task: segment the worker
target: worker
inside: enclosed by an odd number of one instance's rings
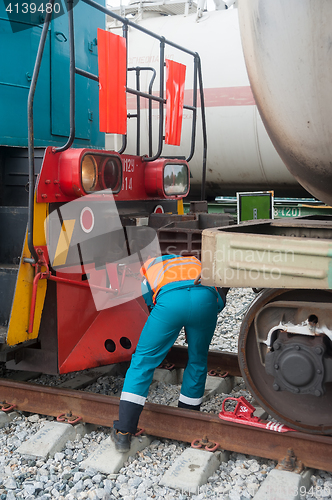
[[[184,372],[178,404],[180,408],[199,410],[204,392],[207,373],[207,359],[209,347],[215,329],[218,313],[225,305],[227,289],[218,289],[201,285],[199,281],[201,270],[201,262],[193,256],[185,257],[171,254],[150,259],[142,266],[141,273],[144,278],[142,285],[143,296],[151,312],[143,329],[126,375],[119,405],[119,420],[114,421],[111,437],[118,452],[126,452],[130,450],[131,438],[137,431],[138,421],[146,400],[155,369],[159,366],[176,340],[182,327],[184,327],[188,344],[188,362]]]

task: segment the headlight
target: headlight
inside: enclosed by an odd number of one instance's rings
[[[160,199],[179,199],[184,197],[188,194],[190,186],[190,173],[188,164],[184,160],[182,161],[164,158],[159,158],[159,159],[146,163],[144,175],[145,190],[148,196]]]
[[[187,165],[181,164],[183,165],[171,164],[166,164],[164,168],[163,180],[164,184],[164,191],[167,196],[178,195],[185,195],[188,190],[188,186],[189,178]]]
[[[96,184],[97,176],[97,165],[95,159],[90,155],[85,155],[82,162],[82,186],[85,192],[89,193],[89,192],[93,191]]]
[[[47,176],[42,184],[49,188],[47,194],[44,188],[40,194],[44,203],[46,196],[48,201],[67,202],[79,197],[105,190],[112,190],[113,195],[119,193],[122,186],[122,160],[120,155],[112,151],[105,151],[82,148],[70,148],[58,155],[54,155],[52,149],[47,148],[45,158],[50,164],[52,171],[56,177],[53,183]]]

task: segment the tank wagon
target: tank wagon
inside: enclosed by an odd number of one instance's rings
[[[207,159],[206,184],[206,195],[210,201],[217,196],[232,196],[239,191],[274,190],[276,196],[308,197],[308,194],[287,169],[278,154],[266,131],[257,108],[247,74],[241,42],[238,9],[234,6],[230,8],[204,12],[201,17],[197,17],[197,8],[195,2],[168,0],[164,2],[152,1],[137,2],[132,0],[128,6],[118,7],[129,19],[134,19],[141,26],[159,33],[179,44],[184,44],[200,54],[204,79],[205,111],[209,153]],[[138,64],[142,61],[156,68],[159,48],[157,40],[149,42],[139,30],[131,34],[133,42],[129,48],[128,58],[132,65]],[[193,199],[199,197],[201,186],[201,176],[202,140],[198,138],[193,158],[190,164],[191,174],[191,184],[190,195]],[[183,144],[178,148],[168,144],[165,149],[169,155],[179,154],[191,135],[191,118],[190,113],[185,112],[183,122]],[[192,85],[192,77],[188,65],[185,99],[190,97]],[[109,27],[114,32],[119,31],[113,20],[109,19]],[[135,143],[128,139],[128,151],[135,152]],[[148,127],[147,114],[142,113],[142,125]],[[167,51],[167,58],[176,57],[170,47]],[[157,120],[159,110],[155,106],[152,119]],[[186,64],[186,55],[182,53],[179,60]],[[113,137],[108,137],[109,144],[113,146]],[[129,127],[135,124],[129,122]]]
[[[332,434],[332,317],[331,312],[332,292],[332,221],[329,216],[267,221],[249,222],[227,229],[203,231],[203,283],[227,286],[253,286],[261,290],[243,320],[239,338],[239,362],[242,374],[255,399],[272,415],[293,428],[311,433]],[[332,79],[332,67],[330,61],[330,31],[327,20],[332,16],[331,2],[297,1],[244,0],[239,2],[239,14],[243,48],[251,86],[256,103],[269,136],[288,169],[310,193],[328,204],[332,202],[331,189],[332,185],[331,104],[329,87]]]
[[[189,162],[195,150],[197,112],[201,112],[204,126],[204,106],[197,110],[197,94],[204,103],[199,55],[160,36],[139,27],[145,36],[159,43],[159,76],[154,68],[144,65],[127,66],[128,30],[135,30],[134,23],[115,15],[123,27],[122,34],[111,34],[105,30],[105,15],[110,13],[104,6],[92,0],[63,4],[55,0],[45,4],[19,4],[1,4],[0,28],[1,46],[7,47],[2,66],[0,97],[2,116],[0,127],[0,221],[1,233],[0,256],[0,359],[9,368],[55,373],[62,373],[129,360],[147,316],[147,310],[139,294],[140,282],[139,268],[142,261],[158,249],[155,229],[177,216],[182,198],[188,194],[190,183]],[[170,47],[177,54],[184,52],[191,59],[194,90],[189,104],[178,99],[184,92],[184,65],[165,59],[165,49]],[[169,157],[163,154],[164,142],[179,143],[181,134],[181,117],[184,111],[192,114],[192,132],[185,155]],[[157,139],[157,147],[152,142],[152,124],[146,132],[150,138],[145,149],[140,146],[143,135],[140,124],[140,108],[158,106],[160,119],[153,125]],[[128,113],[135,124],[135,153],[126,153]],[[121,141],[117,150],[105,150],[105,132],[117,134]],[[135,112],[127,110],[126,95],[135,99]],[[140,82],[143,73],[150,73],[147,89]],[[203,125],[204,137],[203,167],[206,159],[206,132]],[[134,74],[134,85],[130,88],[129,75]]]

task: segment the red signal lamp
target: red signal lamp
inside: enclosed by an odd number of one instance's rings
[[[79,197],[107,189],[111,189],[113,194],[119,193],[122,183],[122,164],[120,156],[115,153],[110,154],[96,150],[84,149],[70,149],[60,154],[59,162],[59,183],[61,191],[68,197]]]
[[[183,160],[161,158],[152,162],[147,162],[145,168],[144,180],[146,193],[149,195],[157,198],[178,199],[185,197],[188,193],[190,188],[190,173],[188,163]]]

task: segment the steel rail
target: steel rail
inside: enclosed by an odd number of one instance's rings
[[[242,377],[238,362],[238,358],[237,354],[232,353],[228,352],[222,352],[214,350],[209,350],[208,359],[208,370],[215,370],[219,368],[227,372],[229,375]],[[183,346],[173,346],[169,352],[166,357],[167,362],[176,366],[176,367],[183,368],[187,365],[188,357],[188,352],[187,347]]]
[[[145,433],[164,438],[190,442],[207,436],[209,441],[219,443],[219,448],[231,451],[277,460],[285,456],[288,448],[292,448],[295,455],[305,466],[332,472],[332,437],[312,435],[296,432],[281,433],[220,420],[217,415],[180,409],[157,404],[147,403],[144,409],[139,423],[144,429]],[[49,415],[56,417],[63,414],[79,417],[85,422],[110,427],[113,421],[118,415],[119,399],[113,396],[106,396],[87,392],[64,389],[2,379],[0,383],[0,400],[15,406],[17,410]]]

